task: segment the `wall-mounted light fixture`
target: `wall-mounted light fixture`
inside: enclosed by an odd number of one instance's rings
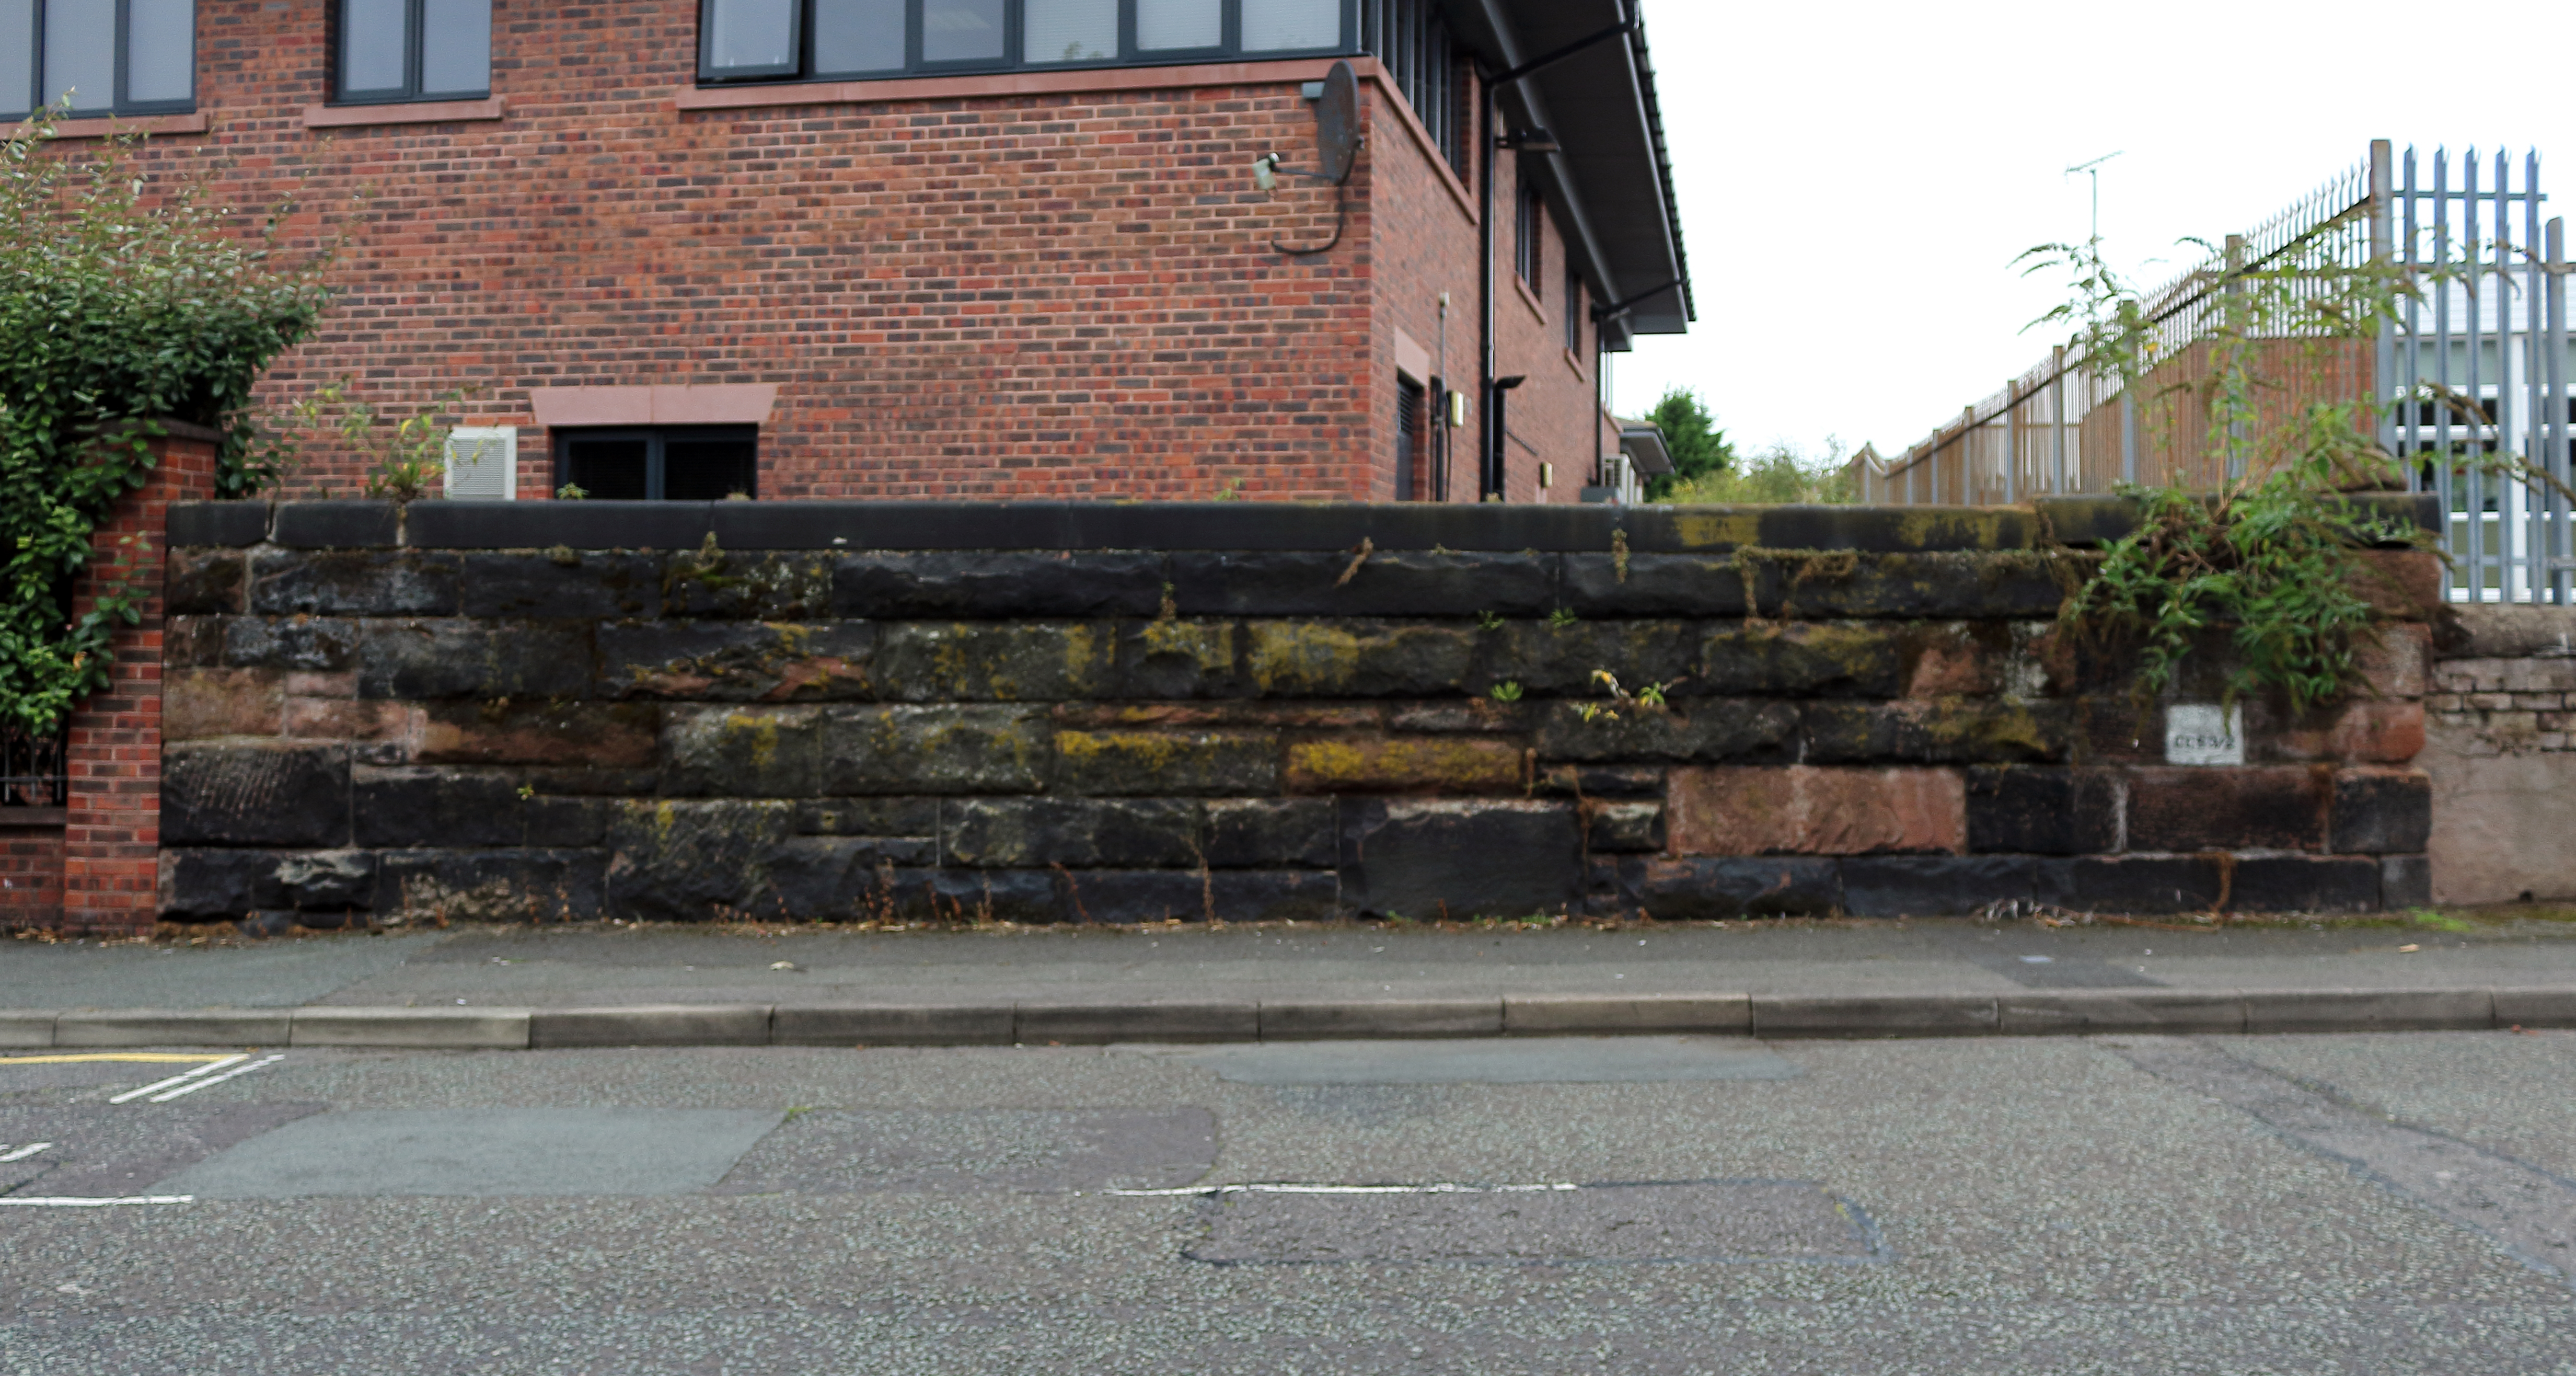
[[[1542,128],[1522,128],[1512,130],[1496,138],[1496,147],[1508,150],[1515,150],[1525,154],[1549,154],[1561,151],[1560,145],[1549,130]]]
[[[1255,182],[1258,189],[1266,194],[1275,190],[1281,159],[1277,153],[1271,152],[1256,158],[1252,164]]]

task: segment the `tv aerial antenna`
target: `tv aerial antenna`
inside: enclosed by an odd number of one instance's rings
[[[2102,165],[2122,155],[2125,150],[2116,151],[2064,169],[2064,175],[2086,174],[2091,182],[2091,243],[2100,243],[2099,222],[2099,170]]]

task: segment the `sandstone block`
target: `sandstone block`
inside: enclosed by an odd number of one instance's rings
[[[1212,799],[1204,805],[1206,864],[1219,868],[1329,869],[1337,863],[1337,807],[1328,799]]]
[[[1582,901],[1585,871],[1578,822],[1570,805],[1548,800],[1345,800],[1341,815],[1341,898],[1351,911],[1432,920],[1527,916],[1568,912]]]
[[[754,706],[703,708],[675,706],[667,711],[662,740],[662,792],[670,797],[816,797],[823,789],[825,720],[821,708]]]
[[[1174,699],[1239,696],[1249,691],[1236,661],[1244,639],[1233,622],[1159,619],[1122,624],[1118,632],[1118,659],[1122,693],[1132,697]]]
[[[2023,856],[1973,855],[1969,856],[1882,856],[1845,859],[1840,864],[1844,911],[1863,917],[1960,916],[1976,914],[1998,903],[2028,903],[2036,891],[2039,862]]]
[[[687,618],[741,619],[774,622],[823,623],[839,615],[833,604],[837,560],[831,555],[811,552],[725,553],[711,559],[701,550],[664,555],[658,567],[658,609],[665,615]]]
[[[1117,650],[1115,628],[1106,622],[1079,623],[896,623],[881,629],[871,675],[882,697],[914,702],[995,701],[1009,702],[1058,701],[1109,696],[1116,686]]]
[[[1892,698],[1903,692],[1907,684],[1908,649],[1904,632],[1886,626],[1857,622],[1756,622],[1719,628],[1707,634],[1690,691],[1715,695],[1800,695]]]
[[[1537,744],[1541,759],[1586,762],[1786,762],[1793,757],[1799,710],[1790,704],[1728,699],[1687,699],[1662,709],[1639,707],[1597,708],[1588,720],[1577,703],[1544,703],[1539,720]]]
[[[168,551],[164,568],[165,611],[173,615],[210,615],[237,614],[246,610],[244,591],[247,581],[245,557],[237,550],[179,550]]]
[[[1629,903],[1658,920],[1729,920],[1748,916],[1825,915],[1841,911],[1840,865],[1835,860],[1786,856],[1770,858],[1697,858],[1630,860],[1620,864],[1621,891]]]
[[[1277,791],[1280,766],[1277,736],[1270,732],[1206,730],[1059,731],[1055,736],[1057,786],[1066,792],[1096,796],[1145,795],[1260,795]]]
[[[384,852],[380,855],[374,908],[382,919],[511,922],[590,921],[606,915],[602,896],[604,856],[594,849],[515,849],[469,850],[422,849]]]
[[[1524,751],[1515,740],[1458,736],[1404,737],[1367,736],[1292,740],[1287,749],[1286,785],[1288,792],[1306,794],[1386,792],[1507,793],[1522,792],[1526,782]]]
[[[1016,798],[959,800],[943,809],[942,846],[948,862],[976,869],[1043,869],[1057,864],[1074,868],[1179,868],[1197,865],[1204,851],[1201,810],[1195,803],[1164,799]]]
[[[585,697],[594,676],[591,628],[587,623],[503,623],[455,620],[373,620],[359,623],[360,695],[373,698],[429,699],[471,697],[552,699]]]
[[[438,847],[518,846],[526,839],[526,802],[518,796],[517,778],[491,772],[419,767],[380,768],[357,766],[351,782],[355,837],[359,845],[409,848]]]
[[[1094,618],[1156,615],[1166,579],[1163,555],[1141,552],[1095,551],[925,551],[852,554],[838,558],[833,573],[833,609],[837,615],[878,619],[1044,617]]]
[[[1581,804],[1588,850],[1596,854],[1661,852],[1666,846],[1665,808],[1661,802],[1588,799]]]
[[[1022,708],[994,706],[886,706],[826,708],[823,791],[835,796],[898,795],[1006,794],[1042,791],[1053,762],[1053,728],[1042,713]]]
[[[612,697],[656,697],[728,702],[853,700],[870,697],[869,666],[876,640],[872,626],[837,622],[812,625],[761,622],[677,621],[607,623],[597,628],[601,695]]]
[[[1318,697],[1452,696],[1464,692],[1477,658],[1476,631],[1454,625],[1315,621],[1256,621],[1248,624],[1246,667],[1252,691],[1265,696]]]
[[[645,769],[656,763],[661,712],[655,704],[491,700],[482,702],[437,702],[424,705],[416,762],[427,764],[556,764],[615,769]]]
[[[655,616],[661,611],[660,560],[652,555],[597,551],[567,552],[558,556],[533,553],[481,553],[461,555],[458,604],[462,615],[477,618],[596,620]]]
[[[273,669],[197,668],[165,668],[162,692],[162,739],[170,743],[229,736],[276,736],[284,729],[284,671]]]
[[[249,608],[260,615],[454,616],[459,608],[459,565],[454,555],[370,550],[321,551],[265,551],[253,553],[250,564]]]
[[[2242,768],[2151,767],[2134,770],[2129,774],[2128,843],[2131,850],[2179,852],[2250,849],[2320,850],[2326,843],[2334,780],[2330,770],[2292,766],[2259,766]]]
[[[2330,849],[2343,854],[2420,854],[2428,844],[2433,822],[2431,778],[2421,770],[2377,769],[2344,770],[2335,775],[2332,807]]]
[[[322,847],[348,844],[350,833],[348,752],[342,745],[267,743],[173,745],[164,749],[161,785],[161,840],[164,845],[252,845]]]
[[[1556,555],[1532,553],[1443,553],[1419,551],[1383,551],[1356,562],[1354,551],[1205,552],[1181,551],[1171,555],[1170,574],[1175,602],[1181,615],[1465,617],[1488,611],[1506,617],[1542,617],[1555,605]]]
[[[2060,762],[2072,756],[2085,728],[2079,708],[2060,702],[2022,703],[1975,699],[1942,699],[1874,704],[1851,702],[1810,702],[1801,709],[1802,726],[1809,742],[1805,758],[1814,763],[1892,762],[1989,764]]]
[[[1861,769],[1792,766],[1776,768],[1693,768],[1673,770],[1670,785],[1672,847],[1680,855],[1855,855],[1879,853],[1962,851],[1967,843],[1965,786],[1958,771],[1930,769]]]
[[[1975,852],[2068,855],[2101,853],[2117,849],[2120,832],[2119,778],[2109,770],[2021,766],[1972,768],[1967,774],[1968,849]]]

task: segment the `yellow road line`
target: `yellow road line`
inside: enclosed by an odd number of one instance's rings
[[[149,1053],[121,1053],[101,1053],[0,1057],[0,1066],[92,1062],[190,1063],[203,1063],[226,1059],[223,1054]]]

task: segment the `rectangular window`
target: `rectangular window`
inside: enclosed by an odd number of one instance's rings
[[[490,94],[492,0],[340,0],[338,10],[336,99],[341,103],[359,104],[484,98]]]
[[[1579,355],[1582,347],[1581,280],[1569,261],[1566,272],[1561,308],[1565,337],[1565,349]]]
[[[1543,195],[1535,185],[1524,179],[1519,188],[1517,202],[1515,264],[1517,273],[1535,296],[1541,294],[1545,209]]]
[[[1421,466],[1425,388],[1399,375],[1397,380],[1396,471],[1395,487],[1398,500],[1416,500]]]
[[[757,496],[757,430],[749,427],[666,427],[628,430],[560,430],[554,433],[556,485],[578,487],[587,499],[708,501]]]
[[[181,113],[194,109],[194,0],[0,0],[0,117],[13,121],[68,95],[71,117]]]
[[[1145,65],[1247,55],[1327,54],[1359,51],[1346,41],[1348,0],[701,0],[700,81],[705,82],[847,79],[921,72],[1006,70],[1035,67]],[[351,5],[398,3],[394,0],[344,0]]]
[[[1438,0],[1362,0],[1358,48],[1376,55],[1454,171],[1463,179],[1468,175],[1468,121],[1465,115],[1466,80],[1461,54],[1442,15]],[[1247,46],[1254,22],[1247,12]]]

